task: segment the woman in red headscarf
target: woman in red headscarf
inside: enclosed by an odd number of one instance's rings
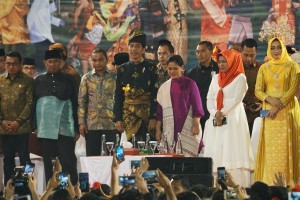
[[[215,75],[212,80],[207,97],[207,107],[210,114],[210,118],[206,123],[204,133],[204,141],[205,145],[204,157],[211,157],[214,163],[213,172],[217,173],[217,167],[224,167],[233,176],[237,183],[245,187],[250,186],[250,173],[254,166],[254,160],[246,115],[242,101],[248,88],[244,71],[242,59],[240,53],[234,50],[224,50],[218,55],[217,59],[219,70],[219,74]]]

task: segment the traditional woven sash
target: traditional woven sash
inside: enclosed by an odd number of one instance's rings
[[[75,136],[74,127],[74,121],[72,115],[72,106],[70,100],[66,101],[64,100],[60,100],[53,96],[48,96],[40,98],[37,102],[36,108],[37,128],[37,138],[58,139],[59,134],[67,136],[73,137]]]
[[[174,118],[172,105],[170,92],[171,90],[171,79],[170,79],[164,83],[161,87],[158,92],[157,100],[160,104],[162,106],[163,112],[163,133],[167,133],[167,139],[168,143],[173,142],[174,140],[174,122]],[[199,128],[201,133],[195,136],[191,133],[193,123],[192,112],[192,108],[190,108],[182,130],[181,133],[181,139],[183,155],[187,157],[193,157],[197,156],[199,147],[199,145],[202,133],[201,132],[201,128]]]

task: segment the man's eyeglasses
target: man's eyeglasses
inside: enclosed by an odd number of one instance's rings
[[[12,62],[14,63],[5,62],[5,66],[10,67],[17,67],[21,64],[20,63]]]

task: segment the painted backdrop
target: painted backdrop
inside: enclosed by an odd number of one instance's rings
[[[228,46],[238,44],[246,38],[255,38],[259,43],[258,59],[262,61],[266,51],[266,40],[275,35],[284,39],[286,45],[290,45],[300,48],[300,0],[175,0],[71,0],[0,0],[0,46],[7,51],[16,50],[22,53],[23,57],[35,57],[38,71],[43,71],[43,54],[50,44],[56,42],[62,43],[68,48],[69,54],[68,62],[81,72],[85,72],[90,69],[90,53],[97,47],[107,50],[110,61],[110,67],[113,71],[112,61],[115,53],[127,51],[127,44],[129,33],[135,29],[141,29],[147,36],[146,58],[155,60],[158,40],[165,38],[169,39],[175,47],[175,53],[180,54],[183,58],[188,69],[192,67],[198,63],[194,52],[198,42],[202,40],[209,40],[222,49],[228,48]]]

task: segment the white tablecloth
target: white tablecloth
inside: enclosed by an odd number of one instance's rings
[[[80,157],[81,171],[84,172],[88,172],[89,174],[89,179],[90,187],[96,181],[97,181],[101,183],[110,185],[111,177],[111,172],[112,156],[97,156],[95,157]],[[132,160],[140,160],[144,157],[170,157],[172,156],[161,155],[157,155],[153,156],[149,155],[150,156],[125,156],[125,160],[120,164],[118,171],[119,175],[130,175],[131,173],[130,165]]]

